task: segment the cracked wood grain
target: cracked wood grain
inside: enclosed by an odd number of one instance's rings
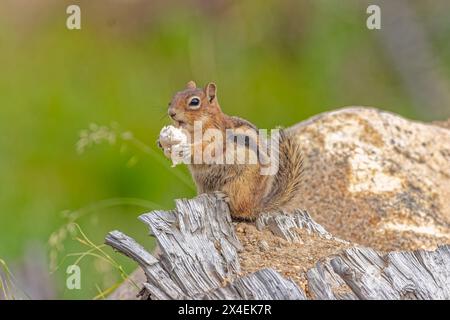
[[[285,279],[274,270],[266,269],[241,277],[238,253],[242,248],[236,236],[227,204],[217,196],[203,194],[191,200],[184,199],[176,201],[176,209],[171,211],[155,211],[142,215],[138,218],[148,226],[151,234],[156,238],[160,253],[158,259],[153,256],[131,238],[118,231],[111,231],[106,238],[106,243],[118,251],[136,261],[144,271],[147,281],[143,284],[144,290],[143,297],[153,299],[305,299],[305,294],[293,281]]]
[[[204,194],[190,200],[184,199],[176,201],[176,209],[169,211],[154,211],[140,216],[140,220],[145,223],[157,241],[160,253],[156,258],[133,239],[118,231],[111,231],[106,238],[106,243],[118,251],[136,261],[143,270],[146,277],[141,293],[142,299],[259,299],[263,300],[284,299],[306,299],[305,293],[292,280],[283,278],[280,274],[272,269],[262,269],[251,274],[241,275],[238,253],[242,248],[234,230],[227,204],[218,196]],[[382,253],[370,248],[355,246],[323,259],[306,272],[310,297],[314,299],[450,299],[450,246],[444,245],[433,251],[422,250]],[[296,234],[295,229],[300,228],[324,238],[341,242],[313,220],[306,211],[297,210],[292,214],[283,213],[262,214],[256,223],[260,230],[266,228],[286,240],[302,245],[301,240]]]

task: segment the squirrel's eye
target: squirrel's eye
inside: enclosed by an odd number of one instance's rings
[[[194,107],[198,107],[200,104],[200,99],[196,97],[193,97],[189,102],[189,106]]]

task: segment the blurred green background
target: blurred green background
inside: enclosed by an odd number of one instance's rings
[[[168,100],[191,79],[202,85],[209,81],[217,82],[219,99],[225,112],[246,118],[262,128],[289,126],[320,112],[350,105],[368,105],[388,110],[419,120],[443,119],[449,116],[450,46],[450,2],[442,0],[359,1],[355,0],[183,1],[106,0],[102,1],[2,0],[0,6],[0,256],[15,274],[16,297],[22,296],[24,291],[33,298],[92,298],[122,281],[117,265],[130,272],[137,266],[105,247],[104,251],[118,263],[113,265],[104,261],[101,256],[86,255],[79,263],[82,271],[82,290],[68,290],[65,285],[66,267],[75,262],[78,256],[68,254],[87,252],[90,248],[79,229],[75,230],[66,224],[74,220],[93,244],[100,245],[108,231],[118,229],[132,236],[149,249],[154,245],[142,223],[137,220],[139,214],[158,208],[171,209],[175,198],[195,196],[194,186],[185,167],[172,168],[154,145],[160,129],[169,122],[165,115]],[[379,4],[382,9],[382,30],[368,30],[366,26],[368,4]],[[68,30],[66,9],[69,4],[81,5],[82,30]]]

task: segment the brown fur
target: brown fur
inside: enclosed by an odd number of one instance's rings
[[[279,170],[275,176],[260,175],[261,164],[200,164],[190,164],[189,168],[197,187],[198,193],[207,193],[217,191],[223,192],[227,196],[230,209],[233,217],[248,220],[255,219],[259,213],[283,209],[290,210],[300,184],[303,165],[300,150],[294,139],[282,130],[281,131],[279,146]],[[209,128],[219,129],[225,137],[225,129],[246,129],[254,133],[257,140],[257,127],[246,120],[236,117],[232,117],[223,113],[217,99],[215,84],[210,83],[203,89],[198,89],[192,80],[183,91],[176,93],[169,105],[168,113],[172,118],[175,125],[184,129],[193,135],[194,121],[202,121],[203,132]],[[194,95],[201,100],[200,107],[194,109],[187,105]],[[246,152],[250,153],[259,151],[249,149],[248,145],[239,145],[235,144],[235,148],[247,148]],[[201,150],[210,142],[201,140]],[[224,145],[224,154],[227,152]]]

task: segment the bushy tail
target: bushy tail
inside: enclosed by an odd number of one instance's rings
[[[280,130],[279,149],[278,160],[279,158],[279,164],[278,171],[272,180],[271,186],[267,195],[263,198],[261,212],[267,212],[281,209],[288,204],[293,198],[297,196],[301,185],[304,166],[303,165],[303,159],[299,144],[293,134],[284,130]]]

